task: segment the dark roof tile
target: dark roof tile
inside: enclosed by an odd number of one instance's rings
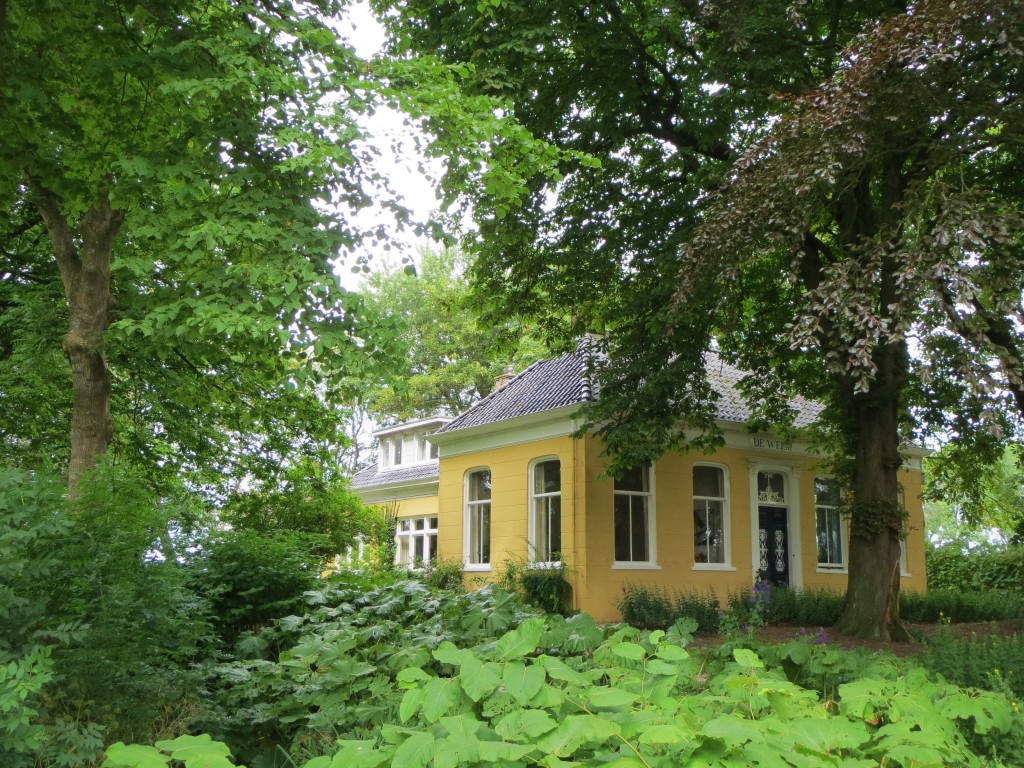
[[[366,488],[376,486],[408,481],[438,479],[439,472],[437,463],[424,463],[401,467],[401,466],[381,471],[376,464],[363,468],[354,475],[351,482],[351,488]]]

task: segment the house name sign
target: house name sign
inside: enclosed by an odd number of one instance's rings
[[[793,452],[793,444],[776,438],[751,437],[751,447],[755,449]]]

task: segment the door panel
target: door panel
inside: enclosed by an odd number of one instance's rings
[[[787,586],[791,583],[789,572],[788,527],[788,512],[787,508],[762,506],[759,509],[759,577],[775,585]]]

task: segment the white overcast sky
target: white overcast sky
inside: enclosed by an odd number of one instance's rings
[[[374,142],[381,150],[377,169],[388,179],[392,188],[403,196],[406,205],[411,208],[415,219],[426,219],[438,206],[433,186],[417,168],[423,159],[414,154],[408,126],[403,126],[401,116],[393,111],[382,109],[363,123],[375,138]],[[392,226],[391,249],[389,253],[381,248],[365,250],[362,254],[348,254],[345,261],[337,270],[343,286],[351,290],[359,288],[360,276],[351,271],[358,255],[368,255],[370,268],[375,271],[387,264],[399,264],[403,255],[415,256],[418,247],[431,244],[427,239],[417,240],[411,232],[400,232]],[[349,27],[341,27],[340,31],[361,57],[369,58],[379,52],[384,43],[384,31],[371,14],[365,1],[349,5]],[[378,221],[388,222],[388,214],[370,209],[359,214],[360,220],[369,225]],[[396,143],[405,147],[405,153],[395,153],[391,147]],[[393,142],[396,137],[404,140]]]

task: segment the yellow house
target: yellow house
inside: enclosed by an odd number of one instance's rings
[[[713,591],[722,599],[761,578],[798,588],[824,587],[845,591],[849,527],[839,511],[839,486],[805,444],[745,430],[749,414],[735,386],[743,374],[711,353],[707,356],[708,373],[720,397],[718,418],[726,444],[712,455],[669,453],[649,467],[637,467],[618,480],[602,476],[607,466],[598,437],[573,438],[579,427],[578,410],[592,396],[581,354],[571,353],[531,365],[456,419],[437,418],[406,423],[378,431],[380,461],[356,474],[352,485],[366,504],[395,505],[398,519],[396,560],[411,568],[436,559],[460,561],[468,577],[492,578],[510,557],[529,560],[536,568],[562,561],[568,566],[574,607],[602,620],[619,620],[617,604],[627,583],[677,590]],[[925,451],[911,448],[901,478],[910,525],[901,564],[904,589],[925,590],[921,460]],[[798,427],[811,423],[820,413],[820,405],[798,398],[792,402]]]

